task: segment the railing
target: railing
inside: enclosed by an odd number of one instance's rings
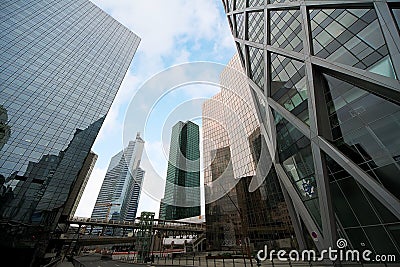
[[[45,265],[42,266],[44,267],[50,267],[55,266],[59,263],[60,263],[62,259],[61,256],[58,256],[56,257],[50,261],[50,262]]]
[[[175,255],[175,257],[160,257],[156,254],[153,262],[149,261],[145,263],[153,263],[158,265],[169,266],[195,266],[218,267],[252,267],[260,266],[267,267],[312,267],[334,266],[331,262],[318,262],[296,261],[278,261],[277,259],[262,261],[264,262],[257,262],[254,258],[234,257],[207,257],[183,255]],[[360,263],[354,262],[342,262],[340,266],[344,267],[349,266],[353,267],[364,266]],[[136,258],[132,257],[131,258],[121,259],[120,261],[132,263],[137,263]]]
[[[204,223],[181,222],[177,221],[171,221],[155,219],[153,222],[153,228],[157,230],[168,229],[186,231],[184,230],[191,231],[195,230],[198,231],[202,231],[206,229]],[[67,221],[71,224],[95,224],[111,226],[132,226],[132,228],[139,228],[139,219],[136,219],[135,222],[125,221],[120,221],[110,220],[108,221],[104,219],[89,218],[81,217],[72,217]]]
[[[73,259],[72,257],[72,263],[74,266],[75,267],[86,267],[86,265],[85,265],[78,260],[78,259],[74,257]]]
[[[193,247],[197,246],[198,245],[204,240],[206,239],[206,237],[205,233],[203,233],[197,237],[192,243]]]

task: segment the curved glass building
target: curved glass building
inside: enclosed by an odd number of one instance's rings
[[[262,127],[261,131],[267,143],[274,167],[294,206],[299,219],[298,226],[307,234],[297,237],[300,247],[314,247],[319,250],[336,246],[337,238],[345,238],[348,242],[348,248],[363,250],[368,249],[377,254],[394,254],[400,259],[400,131],[400,46],[399,26],[400,8],[398,1],[346,1],[224,0],[223,3],[240,58],[253,93]]]

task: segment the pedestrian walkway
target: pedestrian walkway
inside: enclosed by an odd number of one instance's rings
[[[65,260],[61,262],[57,265],[55,266],[58,267],[74,267],[73,263],[69,261],[68,262],[65,258]]]

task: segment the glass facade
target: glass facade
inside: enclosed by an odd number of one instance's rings
[[[311,150],[310,140],[286,120],[278,113],[274,111],[277,135],[277,149],[280,161],[286,173],[301,199],[315,221],[318,227],[322,230],[322,225],[318,200],[318,190],[315,178],[315,173]]]
[[[249,88],[238,55],[235,55],[221,74],[221,92],[203,103],[203,143],[205,174],[206,220],[207,250],[220,250],[241,251],[241,253],[248,253],[248,249],[262,249],[266,244],[271,248],[280,248],[285,249],[297,247],[297,243],[286,203],[276,174],[274,169],[268,172],[263,168],[257,168],[261,155],[262,150],[267,148],[261,134],[255,108]],[[260,172],[263,179],[255,190],[250,190],[252,181]]]
[[[229,190],[233,185],[224,183],[220,188],[213,189],[213,193],[218,193],[215,191],[223,192],[221,198],[211,203],[206,203],[206,230],[207,250],[231,250],[239,246],[242,239],[243,241],[244,232],[242,231],[242,227],[240,215],[238,211],[238,202],[236,188]],[[213,160],[209,169],[211,170],[211,177],[207,177],[207,180],[212,179],[208,184],[222,176],[225,176],[228,181],[234,177],[230,150],[229,146],[227,147],[222,147],[212,151],[213,156]]]
[[[340,218],[340,228],[342,237],[348,236],[355,248],[360,250],[369,249],[377,254],[392,254],[399,258],[398,240],[400,223],[397,218],[370,193],[366,190],[347,172],[336,163],[333,159],[326,155],[324,155],[329,173],[330,187],[335,213]]]
[[[264,138],[272,158],[276,159],[273,165],[292,202],[299,220],[296,226],[307,231],[305,235],[295,235],[303,248],[314,247],[320,250],[329,246],[335,247],[337,238],[345,238],[349,243],[348,248],[369,249],[376,254],[388,254],[399,255],[400,191],[398,180],[400,167],[399,161],[400,91],[398,79],[400,71],[399,44],[400,4],[396,1],[377,2],[365,0],[355,2],[347,1],[312,1],[269,0],[265,1],[249,1],[245,7],[239,10],[234,8],[226,10],[227,17],[239,14],[245,15],[244,34],[239,36],[232,32],[242,64],[249,79],[255,81],[249,85],[263,94],[253,92],[261,126],[267,134]],[[263,14],[263,20],[254,14]],[[265,29],[263,35],[259,31],[260,27]],[[227,6],[233,1],[225,0]],[[263,41],[257,36],[266,36]]]
[[[64,205],[68,200],[70,191],[81,174],[90,170],[84,166],[96,137],[133,57],[140,40],[137,36],[89,1],[83,0],[72,1],[50,0],[24,1],[5,1],[0,2],[0,150],[0,172],[1,188],[0,217],[4,223],[11,220],[17,225],[19,234],[11,233],[13,228],[6,226],[0,230],[6,237],[0,241],[6,246],[12,244],[17,247],[26,241],[33,246],[43,237],[37,234],[35,242],[27,232],[38,231],[37,227],[45,227],[49,230],[53,230],[57,224],[70,216],[64,209]],[[45,249],[46,245],[42,243],[39,248]],[[41,231],[44,236],[49,232]],[[69,212],[73,211],[69,205]]]
[[[248,48],[248,52],[250,56],[250,67],[251,79],[262,89],[264,88],[265,78],[264,70],[265,68],[264,53],[262,49],[254,48],[256,47],[249,46]]]
[[[392,7],[392,12],[393,16],[395,19],[396,25],[397,23],[397,27],[400,31],[400,7],[394,7],[393,9]]]
[[[172,127],[168,166],[164,197],[160,205],[160,219],[169,220],[177,220],[197,216],[201,214],[200,205],[200,169],[199,130],[199,126],[191,121],[183,122],[180,121]]]
[[[308,91],[305,72],[305,67],[303,62],[290,59],[286,57],[271,53],[271,83],[270,88],[271,92],[270,94],[273,99],[304,122],[308,124],[309,115],[308,112]]]
[[[86,158],[82,168],[74,185],[71,193],[66,204],[65,203],[66,207],[62,213],[66,216],[73,216],[75,213],[79,204],[89,179],[91,175],[95,165],[98,158],[98,155],[91,151]]]
[[[341,152],[345,154],[362,169],[386,188],[400,200],[400,181],[395,177],[400,177],[400,170],[399,166],[400,156],[400,127],[399,123],[400,115],[400,107],[397,105],[375,95],[369,93],[361,88],[335,78],[329,75],[324,74],[327,84],[325,92],[332,135],[332,141]]]
[[[256,111],[252,102],[252,98],[238,55],[236,54],[229,63],[227,68],[220,74],[220,81],[223,88],[220,93],[220,103],[211,100],[214,109],[221,113],[217,118],[214,114],[208,114],[209,118],[214,119],[223,126],[229,140],[229,145],[231,152],[233,170],[235,178],[250,176],[254,175],[256,170],[251,156],[251,148],[249,145],[248,137],[256,130],[259,124],[256,115]],[[210,139],[216,139],[212,133],[209,133]],[[214,142],[219,148],[219,142]],[[207,148],[210,147],[206,143]]]
[[[314,55],[336,62],[371,71],[388,77],[395,78],[396,76],[394,72],[392,63],[377,15],[375,9],[371,8],[358,9],[316,9],[310,10],[311,26],[313,45],[313,51]]]
[[[249,40],[255,42],[259,43],[263,43],[264,39],[264,17],[263,12],[249,12],[247,16],[248,20],[248,28],[249,28],[248,32],[248,36]]]
[[[270,24],[270,32],[271,36],[270,45],[274,46],[295,51],[297,52],[301,52],[303,48],[303,44],[302,42],[304,35],[302,29],[302,25],[300,21],[301,18],[299,10],[271,10],[270,15],[271,19],[269,20]]]

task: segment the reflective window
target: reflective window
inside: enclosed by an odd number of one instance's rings
[[[245,8],[245,4],[246,0],[236,0],[236,10],[240,10]]]
[[[294,2],[298,0],[269,0],[270,5],[271,4],[278,3],[290,2]]]
[[[248,48],[249,56],[250,70],[251,74],[251,78],[263,91],[265,79],[264,70],[264,54],[262,49],[260,49],[249,46]]]
[[[400,254],[396,246],[400,245],[393,237],[395,237],[395,232],[390,230],[390,226],[394,223],[398,222],[398,219],[370,193],[365,189],[349,174],[331,158],[323,152],[327,167],[330,183],[331,198],[336,218],[340,221],[340,225],[347,234],[353,247],[353,248],[365,250],[367,248],[378,253]],[[378,232],[381,238],[375,238]],[[370,240],[373,242],[368,242]]]
[[[271,97],[284,107],[286,109],[295,115],[304,122],[308,123],[309,115],[308,117],[307,88],[304,63],[271,53]]]
[[[236,45],[239,56],[240,61],[243,69],[245,69],[245,45],[241,45],[240,43],[236,42]]]
[[[228,4],[228,11],[230,12],[234,10],[234,0],[227,0]]]
[[[394,17],[398,27],[399,30],[400,28],[400,9],[398,8],[393,8],[392,11]]]
[[[264,13],[262,12],[249,12],[248,15],[248,37],[249,41],[257,42],[259,43],[263,43],[264,39]]]
[[[376,13],[374,9],[329,9],[319,10],[315,9],[310,11],[311,25],[314,55],[340,63],[366,70],[395,79],[395,75],[390,57],[388,51]]]
[[[270,41],[271,45],[285,49],[289,49],[298,52],[302,51],[304,35],[302,29],[300,10],[278,10],[276,11],[270,11],[270,37]]]
[[[400,180],[396,178],[400,176],[400,107],[384,99],[374,95],[360,88],[346,82],[337,79],[324,73],[327,84],[325,91],[327,104],[330,116],[329,118],[332,130],[333,141],[336,146],[340,150],[354,162],[370,175],[385,186],[390,192],[400,199]]]
[[[244,38],[244,15],[245,14],[242,13],[234,15],[236,28],[236,37],[242,39]]]
[[[249,186],[256,172],[255,170],[262,153],[262,149],[266,149],[266,144],[259,128],[259,123],[256,119],[254,107],[250,108],[247,104],[251,102],[251,97],[246,78],[237,71],[226,70],[221,73],[221,85],[231,90],[223,89],[211,99],[204,102],[203,111],[204,164],[206,167],[204,173],[206,204],[205,210],[207,218],[206,223],[207,247],[217,250],[237,248],[245,236],[249,238],[255,249],[262,249],[266,243],[270,248],[297,247],[296,240],[292,237],[294,233],[289,214],[278,178],[273,167],[269,173],[265,173],[265,181],[254,191],[249,193]],[[227,66],[240,70],[239,58],[235,56]],[[211,202],[210,198],[221,193],[221,198]],[[238,95],[233,93],[237,90]]]
[[[315,175],[311,145],[309,139],[306,137],[285,119],[277,112],[273,111],[277,133],[277,147],[279,155],[279,159],[282,166],[307,209],[320,229],[322,229],[322,225],[318,200],[318,192]]]
[[[70,2],[59,0],[50,1],[40,0],[23,2],[3,0],[0,15],[0,98],[0,217],[26,223],[39,223],[46,218],[50,226],[56,217],[53,217],[65,203],[71,188],[84,170],[83,166],[101,126],[139,43],[139,38],[89,1],[78,0]]]
[[[185,160],[180,159],[179,153],[182,153],[182,158],[194,161],[199,159],[200,155],[199,144],[199,126],[191,121],[184,122],[180,121],[172,127],[169,157],[164,197],[165,211],[165,220],[176,220],[200,215],[200,191],[199,187],[200,183],[200,171],[189,171],[184,170],[185,166]],[[199,170],[199,160],[193,166],[195,170]]]
[[[248,3],[249,7],[263,6],[265,2],[264,0],[248,0]]]

